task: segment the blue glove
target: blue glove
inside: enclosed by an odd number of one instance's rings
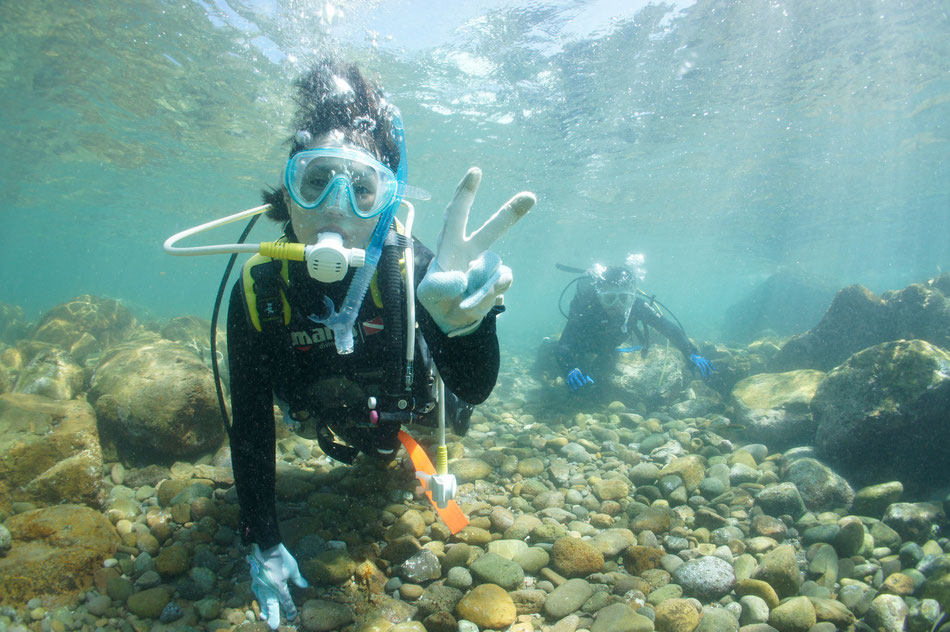
[[[708,379],[712,372],[716,371],[715,367],[706,359],[696,353],[690,355],[689,359],[692,364],[698,369],[700,374],[703,379]]]
[[[270,628],[276,630],[280,622],[281,607],[284,611],[286,619],[291,621],[297,617],[297,611],[288,589],[288,580],[293,581],[298,587],[305,588],[310,585],[300,574],[297,562],[281,543],[262,552],[258,544],[254,543],[246,559],[250,565],[250,572],[252,580],[252,589],[258,600],[260,606],[262,619],[266,620]]]
[[[581,372],[579,368],[575,368],[567,374],[566,379],[567,384],[571,389],[573,391],[577,391],[588,384],[593,384],[594,380],[589,376]]]

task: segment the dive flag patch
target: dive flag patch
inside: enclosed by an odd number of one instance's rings
[[[382,332],[384,328],[384,323],[381,316],[377,316],[376,318],[362,323],[363,331],[365,337]]]

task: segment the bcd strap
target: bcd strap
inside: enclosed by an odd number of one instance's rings
[[[280,260],[269,260],[257,254],[244,265],[243,280],[245,301],[249,319],[257,331],[274,331],[279,326],[288,324],[290,320],[290,306],[286,296],[287,284],[285,277],[287,273],[287,262]]]

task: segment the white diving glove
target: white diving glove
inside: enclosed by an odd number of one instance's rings
[[[481,179],[481,171],[477,167],[469,170],[458,185],[454,198],[446,208],[443,228],[438,239],[437,252],[417,290],[418,299],[442,331],[451,337],[470,333],[475,330],[492,307],[501,302],[502,296],[512,283],[511,269],[502,264],[499,255],[487,249],[533,207],[537,199],[531,192],[521,192],[514,196],[478,229],[470,235],[466,235],[469,212]]]
[[[301,575],[296,561],[282,543],[261,552],[258,544],[254,543],[246,559],[250,565],[250,572],[252,580],[252,589],[259,602],[262,619],[266,620],[270,628],[276,630],[279,626],[282,608],[287,620],[292,621],[297,617],[297,611],[289,591],[288,580],[304,589],[310,585]]]

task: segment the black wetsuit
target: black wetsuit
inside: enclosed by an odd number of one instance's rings
[[[653,328],[665,336],[687,359],[697,351],[680,326],[660,313],[658,309],[638,295],[628,317],[626,333],[622,328],[622,314],[613,314],[602,308],[590,279],[584,278],[579,280],[575,296],[571,301],[568,321],[557,345],[556,360],[565,373],[578,367],[584,374],[596,377],[612,370],[617,354],[615,350],[632,336],[637,337],[638,322]]]
[[[368,290],[356,320],[353,354],[338,355],[330,329],[305,319],[304,315],[318,312],[325,291],[340,306],[353,271],[342,282],[329,285],[311,280],[302,262],[289,262],[289,301],[294,309],[291,324],[258,332],[249,320],[242,280],[233,286],[228,315],[228,343],[232,413],[231,446],[232,462],[241,511],[242,538],[247,543],[256,542],[263,550],[280,543],[275,504],[275,418],[273,409],[275,394],[293,410],[304,412],[360,450],[399,447],[394,430],[368,425],[367,397],[379,394],[386,376],[383,368],[394,355],[385,335],[383,313]],[[429,352],[447,388],[466,406],[481,403],[490,395],[497,378],[500,358],[494,320],[499,310],[495,307],[472,334],[451,338],[442,333],[426,310],[416,301],[418,330],[414,396],[424,401],[431,386],[426,365],[419,356]],[[423,278],[434,253],[415,241],[415,285]]]

